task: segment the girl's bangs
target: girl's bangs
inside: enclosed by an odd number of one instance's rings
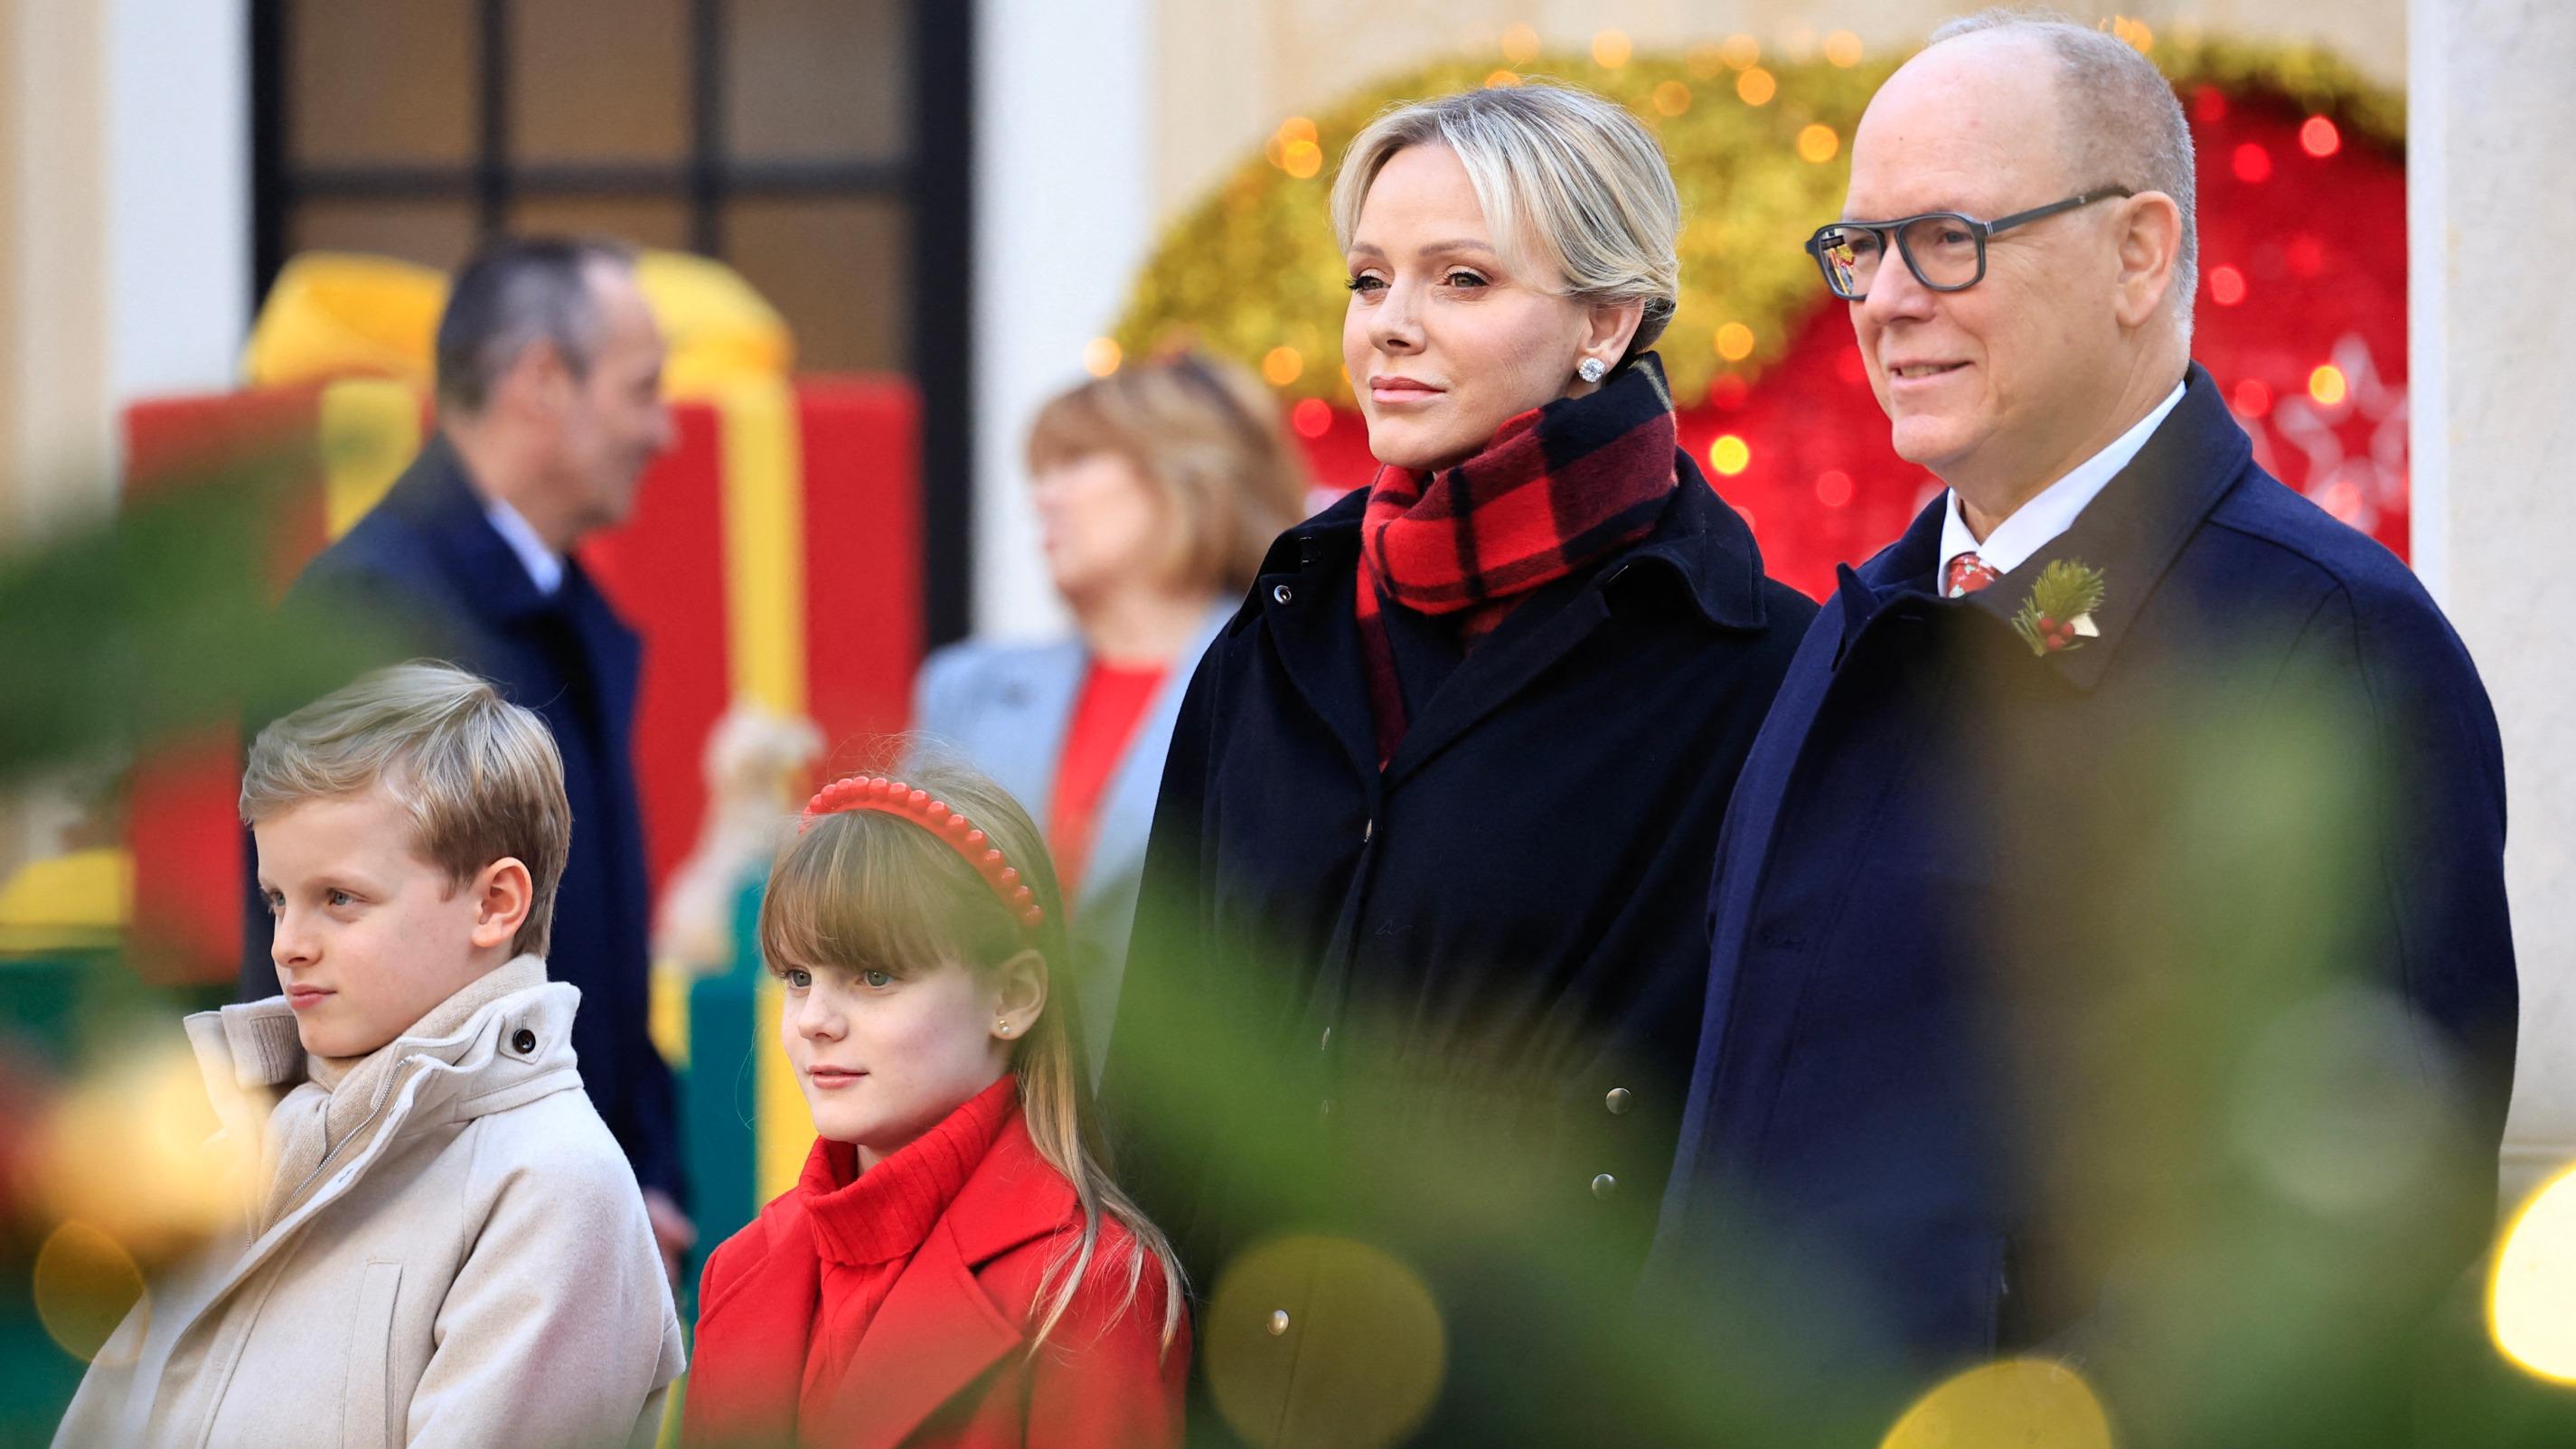
[[[981,956],[971,923],[981,914],[972,895],[961,896],[959,875],[980,892],[984,887],[949,847],[907,822],[869,812],[849,812],[823,818],[790,844],[771,874],[759,915],[759,943],[770,968],[915,971],[943,961],[975,961]]]

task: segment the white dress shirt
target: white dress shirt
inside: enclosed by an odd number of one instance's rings
[[[1998,575],[2009,573],[2068,530],[2099,492],[2130,463],[2184,395],[2184,385],[2178,384],[2158,406],[2104,449],[2087,459],[2004,519],[1982,542],[1969,529],[1955,489],[1946,494],[1940,559],[1934,575],[1937,588],[1945,588],[1950,563],[1963,553],[1973,553]]]
[[[565,566],[561,557],[552,552],[522,516],[503,500],[488,500],[485,509],[488,520],[517,557],[540,594],[550,599],[561,586]]]

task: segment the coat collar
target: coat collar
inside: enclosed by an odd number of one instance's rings
[[[997,1302],[975,1275],[980,1268],[1014,1249],[1078,1227],[1079,1206],[1071,1186],[1038,1155],[1021,1116],[1013,1112],[945,1215],[893,1285],[849,1365],[851,1449],[896,1449],[939,1409],[1028,1341],[1027,1304]]]
[[[1586,575],[1560,582],[1576,594],[1560,608],[1519,609],[1485,640],[1424,715],[1413,722],[1382,777],[1389,785],[1409,775],[1554,663],[1615,611],[1652,606],[1658,598],[1686,599],[1689,616],[1715,629],[1757,631],[1767,622],[1760,551],[1743,519],[1709,485],[1686,453],[1675,453],[1679,486],[1649,536]],[[1357,490],[1274,542],[1236,627],[1258,615],[1266,618],[1285,666],[1307,703],[1332,727],[1363,779],[1380,780],[1358,639],[1351,619],[1366,490]],[[1677,587],[1661,591],[1649,585],[1657,574]]]
[[[2240,479],[2251,457],[2251,441],[2234,420],[2209,374],[2195,362],[2186,375],[2184,397],[2128,465],[2095,498],[2065,533],[1986,588],[1954,603],[2008,631],[2042,570],[2053,560],[2077,560],[2104,573],[2105,603],[2092,617],[2100,634],[2077,648],[2046,656],[2045,665],[2078,690],[2091,691],[2191,535]],[[1899,539],[1855,571],[1846,566],[1837,572],[1844,650],[1882,606],[1905,594],[1932,596],[1947,493],[1932,499]]]
[[[851,1266],[890,1262],[916,1252],[955,1199],[976,1166],[987,1156],[998,1128],[1016,1115],[1017,1078],[1007,1075],[928,1131],[864,1172],[858,1170],[853,1146],[818,1137],[800,1181],[817,1249],[827,1259]]]
[[[575,552],[565,556],[563,580],[552,595],[540,591],[517,553],[492,522],[483,496],[475,489],[463,461],[444,434],[435,435],[389,490],[380,507],[411,526],[428,540],[440,566],[477,613],[499,624],[514,624],[560,608],[571,612],[579,624],[621,632]]]

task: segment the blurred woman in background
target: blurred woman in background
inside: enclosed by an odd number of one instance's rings
[[[1106,1055],[1154,801],[1181,697],[1197,660],[1242,596],[1272,538],[1303,514],[1306,473],[1267,387],[1234,366],[1188,353],[1091,380],[1047,402],[1031,426],[1027,457],[1048,571],[1076,624],[1072,637],[1036,645],[965,642],[934,653],[917,679],[914,724],[929,746],[955,750],[1026,804],[1045,830],[1068,900],[1082,995],[1076,1004],[1093,1079]]]

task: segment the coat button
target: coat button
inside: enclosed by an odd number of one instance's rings
[[[522,1027],[512,1036],[511,1045],[513,1050],[522,1055],[532,1054],[537,1045],[537,1039],[532,1030]]]
[[[1290,1314],[1284,1309],[1277,1309],[1270,1314],[1267,1326],[1267,1332],[1274,1337],[1284,1336],[1290,1326]]]
[[[1373,818],[1364,822],[1363,833],[1363,840],[1364,844],[1371,842],[1373,838],[1374,825]]]
[[[1329,1051],[1332,1029],[1329,1025],[1322,1029],[1320,1045],[1320,1050]]]
[[[1630,1110],[1633,1098],[1631,1092],[1624,1088],[1613,1088],[1605,1096],[1605,1107],[1612,1115],[1623,1115]]]
[[[1272,595],[1275,602],[1283,606],[1291,604],[1294,598],[1294,592],[1290,585],[1283,583],[1273,586]]]
[[[1615,1178],[1607,1173],[1596,1176],[1591,1182],[1591,1190],[1596,1199],[1606,1200],[1612,1196],[1617,1186]]]

